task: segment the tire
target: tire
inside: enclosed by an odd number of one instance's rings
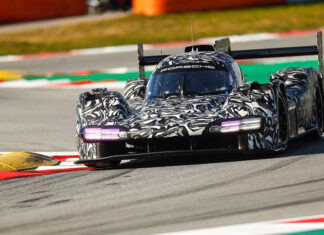
[[[90,163],[86,163],[84,164],[88,167],[92,167],[100,169],[115,168],[119,167],[121,160],[110,160],[112,161],[107,162],[109,161],[102,162]]]
[[[98,144],[98,149],[99,159],[102,158],[108,157],[114,155],[126,154],[125,142],[104,142]],[[116,162],[116,160],[112,160],[112,164],[114,162]]]
[[[314,131],[310,132],[309,137],[312,140],[318,140],[321,138],[323,127],[323,102],[322,97],[319,86],[317,85],[314,91],[313,102],[313,107],[312,116],[313,114],[316,118],[316,126]]]
[[[277,108],[278,116],[278,150],[279,152],[283,152],[287,147],[288,146],[289,134],[288,128],[289,124],[288,110],[287,103],[281,91],[279,91],[278,94]]]
[[[108,157],[112,155],[124,154],[125,152],[125,143],[123,142],[113,142],[109,143],[97,143],[96,146],[97,157],[96,159],[100,160],[100,158],[104,158]],[[117,168],[120,164],[121,160],[110,160],[104,159],[106,160],[101,161],[85,163],[86,166],[91,167],[99,168],[103,169],[108,168]]]

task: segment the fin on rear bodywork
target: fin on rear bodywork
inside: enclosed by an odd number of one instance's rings
[[[227,36],[227,38],[222,38],[215,40],[215,42],[214,47],[216,51],[225,52],[223,53],[230,54],[231,52],[231,47],[230,40]]]

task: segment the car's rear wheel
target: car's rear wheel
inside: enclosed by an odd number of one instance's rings
[[[287,148],[288,144],[289,137],[288,130],[288,109],[287,104],[283,96],[282,92],[279,92],[278,97],[278,105],[277,109],[278,115],[278,138],[279,146],[278,150],[281,152],[285,150]]]
[[[313,104],[313,109],[312,114],[315,118],[316,126],[315,128],[309,135],[310,138],[316,140],[320,139],[322,134],[323,122],[323,105],[322,96],[318,85],[317,84],[315,91],[314,89]]]

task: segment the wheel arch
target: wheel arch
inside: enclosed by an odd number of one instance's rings
[[[144,99],[145,97],[145,93],[149,78],[138,78],[136,79],[130,79],[127,81],[123,91],[123,95],[126,100],[130,100],[137,99],[137,98]]]

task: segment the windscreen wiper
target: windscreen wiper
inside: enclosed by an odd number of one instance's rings
[[[183,76],[181,87],[180,93],[183,97],[185,89],[186,74],[185,72],[184,74],[184,78]]]

